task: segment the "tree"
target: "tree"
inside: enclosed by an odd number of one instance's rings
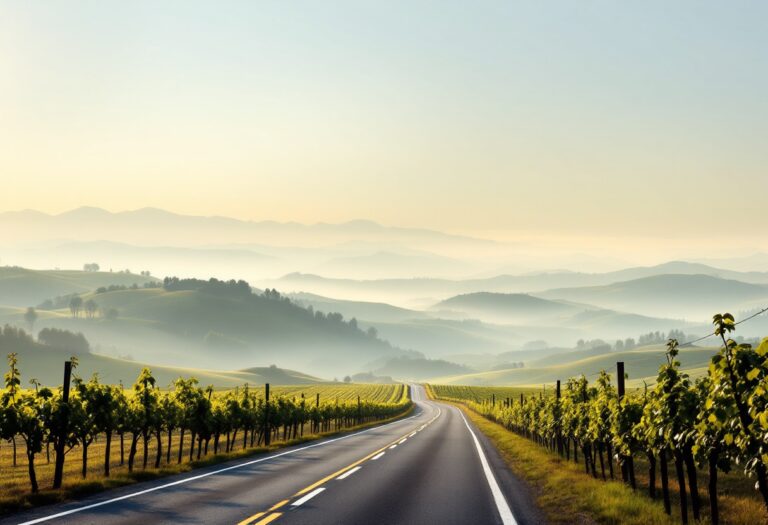
[[[343,379],[344,383],[351,383],[351,377],[348,375],[346,375]]]
[[[756,350],[750,344],[738,344],[732,339],[726,337],[736,326],[734,318],[730,313],[714,315],[715,334],[721,338],[723,345],[718,353],[712,358],[709,370],[711,379],[714,385],[713,396],[708,398],[707,403],[713,406],[732,406],[736,409],[730,412],[722,410],[714,414],[713,423],[726,428],[725,443],[729,445],[734,444],[738,451],[737,462],[743,464],[747,474],[757,474],[757,487],[768,510],[768,443],[763,437],[768,430],[768,397],[764,386],[768,380],[768,341],[764,340]]]
[[[87,263],[83,265],[83,271],[88,272],[98,272],[100,269],[100,265],[96,263]]]
[[[97,303],[92,299],[88,299],[84,304],[85,311],[89,319],[93,319],[98,309]]]
[[[104,476],[109,477],[110,475],[111,446],[113,435],[120,425],[121,409],[125,402],[125,398],[121,387],[106,385],[98,385],[98,389],[93,393],[93,397],[95,408],[95,424],[105,435]],[[98,379],[94,374],[94,380]]]
[[[193,378],[187,379],[180,378],[174,381],[174,387],[173,398],[175,402],[179,407],[180,411],[178,415],[178,425],[180,429],[180,438],[177,463],[181,463],[183,455],[185,432],[193,427],[193,408],[195,397],[195,391],[197,383],[197,379]],[[192,437],[194,443],[194,434]]]
[[[78,317],[83,305],[83,299],[79,296],[75,296],[70,299],[69,304],[69,308],[73,317],[76,318]]]
[[[127,421],[132,436],[128,462],[128,470],[132,473],[137,451],[138,440],[143,437],[144,452],[143,465],[146,469],[147,459],[149,432],[153,425],[153,416],[156,412],[157,404],[157,394],[156,381],[148,368],[143,368],[133,386],[133,395],[130,400]]]
[[[71,423],[82,450],[82,478],[87,476],[88,447],[99,434],[106,432],[105,475],[109,477],[109,459],[112,433],[114,429],[116,412],[114,392],[114,388],[100,383],[95,373],[89,382],[84,382],[79,376],[74,378],[76,396],[75,396],[72,410]]]
[[[48,428],[47,424],[50,418],[51,410],[51,400],[53,393],[49,388],[39,388],[35,380],[30,381],[35,385],[35,392],[27,391],[20,394],[15,408],[17,432],[25,442],[28,467],[28,473],[32,492],[37,493],[39,489],[36,475],[35,462],[36,455],[42,451],[42,447],[48,435]]]
[[[16,436],[19,430],[18,425],[18,419],[17,406],[21,380],[19,371],[17,365],[17,353],[10,353],[8,356],[9,371],[4,375],[5,390],[0,398],[0,438],[5,440],[12,441],[13,447],[13,466],[17,466],[16,447]]]
[[[43,328],[38,335],[38,341],[43,344],[57,350],[65,351],[71,353],[86,353],[90,352],[90,346],[85,336],[81,333],[75,333],[65,330],[54,328]]]
[[[33,333],[34,331],[34,326],[38,318],[38,315],[34,307],[28,307],[24,315],[24,319],[27,324],[30,332]]]

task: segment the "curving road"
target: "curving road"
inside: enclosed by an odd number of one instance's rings
[[[274,454],[222,464],[152,482],[137,484],[72,503],[47,507],[9,517],[0,523],[46,524],[57,525],[68,523],[103,525],[173,523],[244,525],[345,524],[529,524],[544,523],[527,488],[511,474],[493,446],[455,407],[426,399],[423,387],[412,386],[412,395],[417,408],[411,417],[356,433],[282,450]]]

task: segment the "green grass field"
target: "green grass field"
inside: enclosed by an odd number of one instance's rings
[[[112,285],[129,286],[136,284],[140,286],[147,282],[158,282],[156,278],[128,273],[116,272],[87,272],[71,270],[32,270],[15,267],[0,267],[0,305],[21,307],[35,306],[47,299],[51,299],[57,296],[75,293],[81,294],[89,292],[99,287]]]
[[[614,375],[617,361],[623,361],[628,375],[628,387],[642,387],[644,381],[649,385],[654,383],[660,365],[665,362],[665,349],[660,346],[646,346],[631,351],[611,352],[552,366],[524,368],[514,368],[434,378],[429,383],[438,384],[485,386],[515,386],[537,388],[541,389],[544,384],[551,386],[558,380],[564,382],[570,377],[576,377],[583,374],[589,379],[594,379],[603,369]],[[713,347],[693,347],[682,349],[679,356],[683,369],[694,375],[705,373],[710,360],[717,350]]]
[[[98,373],[100,380],[105,383],[117,384],[121,382],[128,387],[134,381],[143,367],[149,367],[161,387],[165,387],[179,377],[196,377],[202,385],[213,385],[218,388],[232,388],[247,383],[254,386],[266,383],[281,384],[300,384],[323,383],[321,379],[298,372],[279,368],[263,367],[237,371],[217,371],[191,368],[148,365],[143,363],[108,357],[95,354],[78,354],[79,363],[74,373],[85,379],[89,379],[94,373]],[[43,385],[58,386],[62,383],[64,361],[71,357],[57,350],[41,348],[32,350],[22,350],[18,352],[19,365],[24,387],[33,376]],[[34,375],[27,373],[28,369],[34,369]]]

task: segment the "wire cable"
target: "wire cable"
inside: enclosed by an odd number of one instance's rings
[[[768,311],[768,307],[761,309],[755,313],[739,321],[734,323],[734,326],[738,325],[751,320]],[[680,348],[690,346],[696,343],[716,335],[714,332],[707,335],[701,337],[692,341],[684,343],[679,345]]]

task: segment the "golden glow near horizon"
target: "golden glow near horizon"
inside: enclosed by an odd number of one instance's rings
[[[634,5],[609,2],[509,2],[333,3],[235,2],[225,5],[167,2],[32,4],[15,0],[0,5],[0,210],[32,208],[55,213],[86,204],[117,210],[154,206],[182,213],[313,223],[365,218],[388,224],[470,232],[497,231],[496,238],[521,232],[558,236],[645,238],[722,235],[735,228],[756,247],[765,246],[765,209],[768,121],[768,40],[763,29],[767,4],[752,1],[739,10],[715,1],[650,2]]]

